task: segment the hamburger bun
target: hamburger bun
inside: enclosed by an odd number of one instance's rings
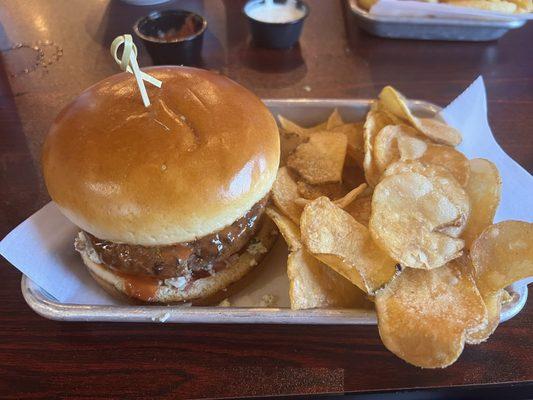
[[[163,82],[161,89],[146,84],[151,104],[149,108],[144,107],[133,75],[128,73],[114,75],[87,89],[58,115],[44,144],[42,161],[45,181],[50,195],[64,214],[76,225],[98,238],[118,243],[148,246],[159,246],[192,241],[228,226],[243,215],[269,192],[275,179],[279,162],[279,135],[275,120],[260,99],[246,89],[222,75],[194,68],[165,66],[142,69]],[[232,280],[231,274],[240,275],[248,268],[244,265],[204,283],[203,291],[212,291],[222,286],[222,282]],[[194,284],[190,294],[184,294],[178,290],[161,288],[159,298],[178,300],[196,295]],[[117,287],[121,286],[120,279],[101,272],[97,265],[88,265],[93,274]]]

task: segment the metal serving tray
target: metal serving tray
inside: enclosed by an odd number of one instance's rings
[[[153,305],[132,305],[115,301],[105,305],[83,304],[66,304],[58,302],[29,279],[23,275],[21,287],[24,298],[33,310],[44,317],[56,320],[71,321],[155,322],[160,323],[250,323],[305,324],[341,324],[364,325],[376,323],[376,316],[373,310],[363,309],[335,309],[291,310],[288,306],[288,285],[285,266],[287,250],[281,238],[262,264],[260,274],[236,295],[241,297],[234,303],[236,307],[207,307],[179,305],[175,306]],[[347,121],[361,121],[369,108],[370,100],[329,100],[285,99],[283,100],[264,100],[274,115],[281,114],[304,125],[316,124],[326,119],[334,108],[338,109]],[[521,310],[527,299],[527,285],[515,285],[509,289],[513,300],[504,306],[502,312],[502,321],[510,318]],[[411,101],[411,107],[418,116],[432,116],[439,111],[438,107],[427,102]],[[276,308],[260,307],[258,299],[263,293],[276,293],[281,299]],[[79,264],[72,267],[85,271],[80,260]]]
[[[498,39],[510,30],[522,27],[527,22],[523,20],[507,20],[462,19],[407,17],[376,17],[371,15],[359,6],[357,0],[347,0],[359,27],[367,32],[377,36],[388,38],[428,40],[467,41],[489,41]]]

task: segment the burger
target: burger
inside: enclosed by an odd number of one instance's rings
[[[183,67],[152,67],[143,70],[163,82],[161,88],[147,87],[151,105],[144,107],[133,75],[126,73],[114,75],[87,89],[60,113],[52,125],[43,147],[42,161],[44,177],[49,194],[64,215],[80,228],[75,247],[92,276],[107,290],[147,302],[176,302],[206,299],[239,280],[258,264],[275,240],[275,228],[263,215],[279,164],[280,148],[277,124],[261,100],[249,91],[226,77],[205,70]]]

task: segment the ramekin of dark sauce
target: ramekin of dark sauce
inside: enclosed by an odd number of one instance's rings
[[[201,54],[203,42],[203,36],[207,28],[207,21],[201,16],[195,13],[184,10],[168,10],[164,11],[155,11],[137,21],[133,27],[134,32],[142,41],[145,47],[148,51],[155,65],[198,65],[201,60]]]

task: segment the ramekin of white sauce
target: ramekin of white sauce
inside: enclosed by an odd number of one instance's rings
[[[299,39],[305,19],[309,13],[309,7],[303,1],[295,0],[252,0],[246,3],[243,10],[249,21],[252,35],[253,42],[259,46],[273,48],[288,48],[293,46]]]

